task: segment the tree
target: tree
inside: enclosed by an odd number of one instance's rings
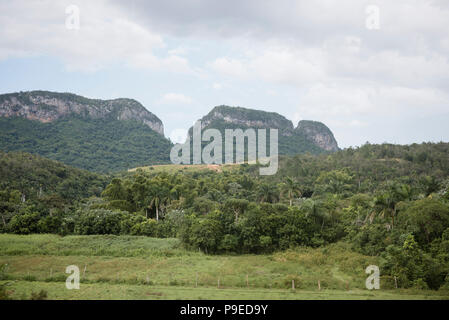
[[[126,191],[122,184],[122,183],[121,179],[115,177],[102,193],[102,196],[108,199],[109,200],[125,200],[126,198]]]
[[[262,202],[268,202],[272,203],[274,202],[278,199],[278,195],[277,188],[274,186],[270,184],[266,183],[262,183],[259,187],[257,192],[259,201]]]
[[[299,183],[291,177],[287,177],[285,181],[282,186],[282,195],[286,195],[289,200],[290,207],[291,205],[292,207],[292,202],[294,197],[296,196],[300,197],[302,195]]]
[[[13,190],[10,192],[6,190],[4,191],[0,191],[0,213],[2,220],[2,225],[3,225],[0,229],[6,230],[7,226],[7,222],[13,217],[16,211],[19,210],[21,202],[21,193],[17,190]]]
[[[435,238],[440,238],[443,233],[449,226],[449,207],[437,200],[429,198],[425,198],[414,202],[410,207],[405,210],[404,214],[409,230],[413,232],[418,242],[422,244],[430,244]]]
[[[156,221],[159,221],[159,212],[162,208],[162,206],[170,200],[170,191],[167,187],[163,187],[163,185],[158,181],[156,182],[150,183],[149,190],[149,198],[150,200],[148,206],[150,208],[154,208],[156,212]]]
[[[78,210],[76,219],[75,224],[75,233],[83,235],[100,234],[113,234],[117,235],[120,234],[121,228],[121,223],[124,219],[124,218],[129,216],[130,214],[119,211],[115,211],[103,209],[94,209],[85,208]]]
[[[381,192],[375,199],[375,205],[379,213],[382,218],[388,217],[391,218],[391,227],[393,230],[395,222],[395,218],[397,214],[397,204],[402,201],[409,199],[411,195],[411,190],[410,186],[404,184],[392,183],[388,183],[385,191]]]
[[[302,203],[302,209],[305,209],[305,216],[308,217],[312,218],[315,223],[321,225],[321,231],[323,230],[325,222],[329,217],[329,213],[325,209],[323,206],[322,202],[318,200],[308,199]]]
[[[148,197],[150,193],[149,189],[148,180],[146,177],[141,174],[137,174],[132,183],[130,187],[130,191],[132,195],[132,200],[136,206],[137,210],[142,210],[148,206],[149,202],[150,201]]]
[[[201,219],[196,219],[190,229],[191,234],[190,239],[191,243],[194,247],[199,248],[203,250],[207,253],[213,253],[217,251],[222,240],[223,236],[221,227],[219,222],[213,213]]]
[[[34,233],[38,231],[38,222],[40,218],[40,214],[37,212],[32,212],[26,208],[24,212],[13,216],[9,224],[10,231],[14,233],[21,234],[27,234]]]
[[[228,209],[232,211],[235,215],[235,222],[237,222],[239,218],[239,214],[243,213],[249,205],[249,201],[248,201],[244,199],[230,199],[226,201],[224,205],[225,209]]]
[[[336,194],[340,194],[349,191],[353,188],[353,177],[345,170],[334,170],[327,172],[322,172],[316,181],[318,185],[319,189],[323,189],[326,192],[330,192]]]
[[[163,200],[160,194],[155,194],[151,196],[151,201],[150,199],[149,207],[152,208],[154,207],[156,211],[156,221],[160,220],[159,219],[159,210],[161,203]],[[147,219],[148,218],[148,214],[146,214]]]
[[[425,176],[420,181],[426,197],[440,189],[440,185],[439,183],[434,176]]]

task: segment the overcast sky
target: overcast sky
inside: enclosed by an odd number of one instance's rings
[[[0,0],[0,93],[42,89],[53,91],[71,92],[93,98],[109,99],[123,97],[135,98],[164,122],[166,136],[185,138],[184,130],[215,106],[224,104],[278,112],[296,123],[302,119],[322,121],[332,130],[341,147],[387,142],[404,144],[427,141],[449,141],[449,1],[400,0],[248,1],[221,1],[201,0],[179,1],[92,1]],[[79,29],[76,23],[76,10],[72,5],[79,9]]]

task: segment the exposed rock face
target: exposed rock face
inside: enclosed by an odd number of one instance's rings
[[[132,99],[122,99],[106,100],[90,99],[80,96],[68,93],[59,93],[43,91],[33,91],[27,92],[15,93],[0,95],[0,117],[21,117],[42,122],[50,122],[58,120],[71,115],[78,115],[83,117],[98,118],[103,118],[112,117],[118,120],[135,120],[144,123],[159,134],[164,135],[164,131],[162,121],[156,116],[150,112],[138,102]]]
[[[299,122],[298,126],[295,129],[292,122],[276,112],[268,112],[238,107],[222,106],[217,106],[211,110],[208,114],[201,119],[202,123],[202,129],[207,128],[214,128],[223,129],[227,124],[231,124],[242,128],[271,128],[279,130],[281,147],[282,152],[282,144],[290,145],[289,154],[296,148],[292,147],[296,144],[299,150],[298,143],[315,145],[322,150],[331,152],[339,150],[338,145],[331,131],[327,126],[320,122],[304,120]]]
[[[283,136],[290,136],[293,132],[293,126],[292,122],[281,115],[277,113],[250,109],[239,107],[221,106],[217,106],[207,115],[201,119],[202,123],[202,128],[208,127],[211,124],[216,121],[222,121],[236,125],[251,128],[269,128],[278,129]]]
[[[327,126],[320,122],[313,121],[307,120],[303,120],[298,123],[298,125],[295,130],[298,134],[304,134],[307,138],[311,140],[318,146],[323,149],[327,151],[337,151],[339,150],[337,142],[334,137],[333,133],[331,131]]]

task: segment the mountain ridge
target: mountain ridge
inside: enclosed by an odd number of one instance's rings
[[[237,106],[235,107],[224,105],[214,107],[207,115],[202,117],[202,126],[206,127],[215,120],[220,119],[226,122],[237,124],[242,124],[248,127],[269,127],[281,129],[283,135],[290,135],[294,128],[292,122],[276,112],[269,112],[255,109],[245,108]]]
[[[240,128],[267,128],[278,129],[280,136],[280,154],[295,154],[295,144],[300,149],[310,149],[311,153],[319,153],[315,146],[326,152],[333,152],[339,150],[338,144],[331,130],[324,124],[318,121],[306,120],[300,120],[295,128],[292,121],[278,113],[240,107],[241,106],[234,107],[225,105],[221,105],[215,107],[206,115],[201,118],[202,130],[209,128],[219,128],[223,129],[226,125],[234,127],[231,129]],[[314,145],[312,146],[300,146],[300,144],[307,144],[308,142]],[[190,137],[192,128],[189,128],[189,135]]]
[[[92,99],[71,93],[63,93],[37,90],[32,91],[4,94],[0,95],[0,117],[12,117],[17,116],[26,118],[30,120],[37,120],[41,122],[52,122],[75,114],[81,116],[95,118],[101,118],[112,117],[118,120],[134,120],[142,122],[158,133],[164,136],[164,129],[162,121],[136,100],[127,98],[121,98],[106,100]]]
[[[122,98],[110,100],[91,99],[69,93],[63,93],[44,91],[32,91],[0,95],[0,151],[21,151],[35,154],[79,168],[102,173],[119,171],[145,164],[169,163],[169,154],[172,144],[163,134],[163,125],[161,120],[135,100]]]
[[[98,172],[112,172],[145,165],[170,163],[169,155],[173,143],[164,136],[163,122],[135,99],[121,98],[108,100],[92,99],[74,94],[36,90],[34,91],[0,94],[0,150],[30,152],[80,168]],[[340,150],[330,128],[319,122],[302,120],[295,128],[292,122],[278,113],[246,108],[221,105],[212,108],[210,112],[201,118],[203,128],[213,127],[224,132],[225,129],[272,128],[279,130],[279,154],[291,155],[305,153],[316,154]]]

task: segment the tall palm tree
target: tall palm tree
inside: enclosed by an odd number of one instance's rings
[[[395,222],[395,218],[397,214],[397,204],[401,201],[411,198],[411,189],[409,185],[393,183],[388,186],[386,191],[379,195],[375,199],[375,206],[379,213],[380,217],[384,218],[389,217],[391,220],[391,229],[393,229]]]
[[[326,220],[328,220],[330,216],[330,214],[323,208],[322,203],[322,202],[318,200],[308,199],[303,203],[303,205],[306,209],[306,216],[308,217],[310,216],[317,224],[321,224],[321,231],[323,230]]]
[[[163,204],[169,202],[170,198],[170,191],[168,188],[164,188],[156,185],[155,187],[154,185],[149,196],[149,203],[148,207],[151,208],[155,208],[156,214],[156,219],[158,222],[159,218],[159,213],[160,209],[162,209]]]
[[[161,201],[161,197],[158,195],[154,195],[151,200],[149,206],[151,207],[149,208],[155,207],[156,213],[156,219],[158,222],[159,216],[159,209]]]
[[[299,183],[293,178],[291,177],[287,177],[285,182],[282,187],[282,195],[286,195],[289,200],[290,207],[291,205],[292,207],[292,202],[294,197],[296,196],[300,197],[302,194]]]

